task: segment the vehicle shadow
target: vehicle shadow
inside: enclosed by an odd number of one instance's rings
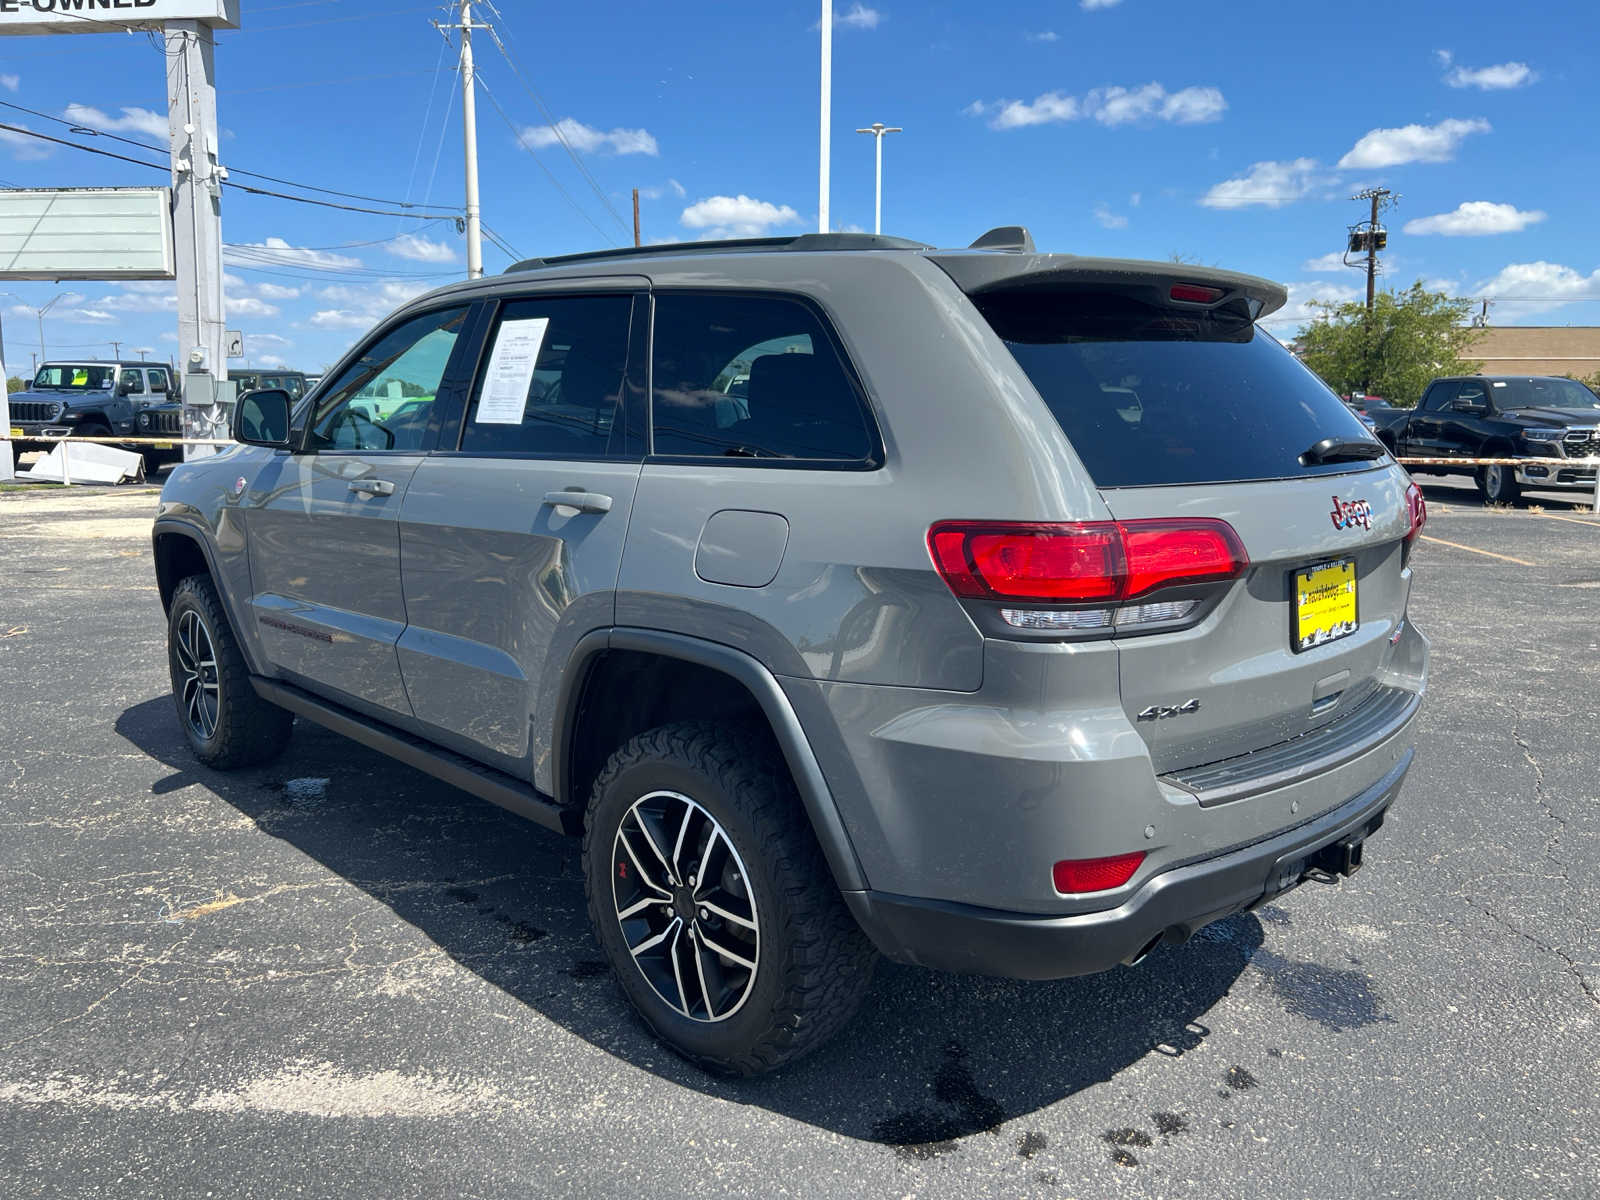
[[[1445,476],[1415,475],[1414,479],[1422,489],[1426,502],[1435,505],[1456,505],[1466,507],[1490,507],[1479,490],[1471,474]],[[1541,491],[1529,489],[1523,493],[1523,507],[1534,506],[1557,513],[1572,512],[1583,514],[1591,513],[1593,508],[1592,492],[1558,491]]]
[[[816,1054],[768,1078],[731,1080],[710,1076],[663,1049],[647,1034],[613,983],[588,930],[578,846],[315,726],[298,722],[290,753],[269,767],[226,775],[198,765],[187,748],[166,695],[129,707],[115,723],[119,735],[172,771],[152,786],[157,795],[200,783],[254,822],[262,833],[285,841],[384,904],[465,967],[545,1017],[630,1064],[706,1094],[760,1107],[854,1138],[879,1142],[918,1158],[943,1153],[957,1139],[991,1130],[1105,1080],[1152,1052],[1179,1057],[1209,1035],[1204,1016],[1232,988],[1264,937],[1255,916],[1235,916],[1180,950],[1159,950],[1139,968],[1044,984],[951,975],[882,963],[860,1014],[844,1032]],[[305,779],[328,780],[325,790],[304,785]]]

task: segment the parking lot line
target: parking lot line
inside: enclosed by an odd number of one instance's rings
[[[1545,513],[1536,514],[1545,518],[1583,525],[1592,528],[1600,528],[1600,522],[1569,517],[1545,512]]]
[[[1432,543],[1485,556],[1519,565],[1531,567],[1538,565],[1529,561],[1476,548],[1452,542],[1439,538],[1427,535],[1419,535],[1421,540]]]

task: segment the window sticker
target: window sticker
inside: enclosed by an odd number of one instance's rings
[[[1505,381],[1493,381],[1491,386],[1498,388],[1504,388],[1508,386]]]
[[[474,421],[480,424],[522,424],[534,372],[549,323],[549,317],[534,318],[506,320],[500,323],[480,394]]]

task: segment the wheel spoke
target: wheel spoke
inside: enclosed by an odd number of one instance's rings
[[[697,944],[693,944],[692,949],[697,976],[708,1019],[713,1020],[717,1019],[717,1014],[711,991],[708,985],[704,965],[705,951]],[[715,960],[713,960],[713,970],[717,971]],[[720,982],[720,972],[718,974]]]
[[[663,903],[663,899],[656,896],[647,896],[624,909],[619,910],[617,914],[619,919],[625,921]]]
[[[701,942],[710,950],[725,959],[753,972],[757,964],[752,960],[734,952],[715,942],[702,933],[700,937]]]
[[[684,987],[681,966],[681,959],[680,948],[682,937],[682,925],[678,922],[677,930],[672,939],[668,952],[679,998],[679,1010],[686,1016],[690,1016],[688,999]]]
[[[642,833],[652,852],[663,868],[669,882],[676,880],[676,875],[672,866],[667,857],[658,844],[649,824],[642,811],[636,809],[634,814],[636,825]]]
[[[679,918],[675,917],[663,930],[635,946],[630,946],[630,951],[633,957],[637,959],[640,955],[660,944],[683,924]]]
[[[755,931],[757,927],[756,923],[752,920],[734,913],[710,900],[702,898],[697,901],[700,906],[723,920],[748,930]]]
[[[679,879],[686,878],[687,874],[682,868],[681,857],[685,837],[694,811],[693,806],[685,805],[682,819],[680,823],[672,854],[672,865]]]
[[[640,883],[664,899],[670,899],[671,895],[670,890],[651,879],[627,834],[619,830],[617,839],[632,862]]]

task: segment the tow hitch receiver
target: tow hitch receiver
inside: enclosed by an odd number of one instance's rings
[[[1362,866],[1366,830],[1331,844],[1312,855],[1308,862],[1306,877],[1319,883],[1334,884],[1339,878],[1352,876]]]

